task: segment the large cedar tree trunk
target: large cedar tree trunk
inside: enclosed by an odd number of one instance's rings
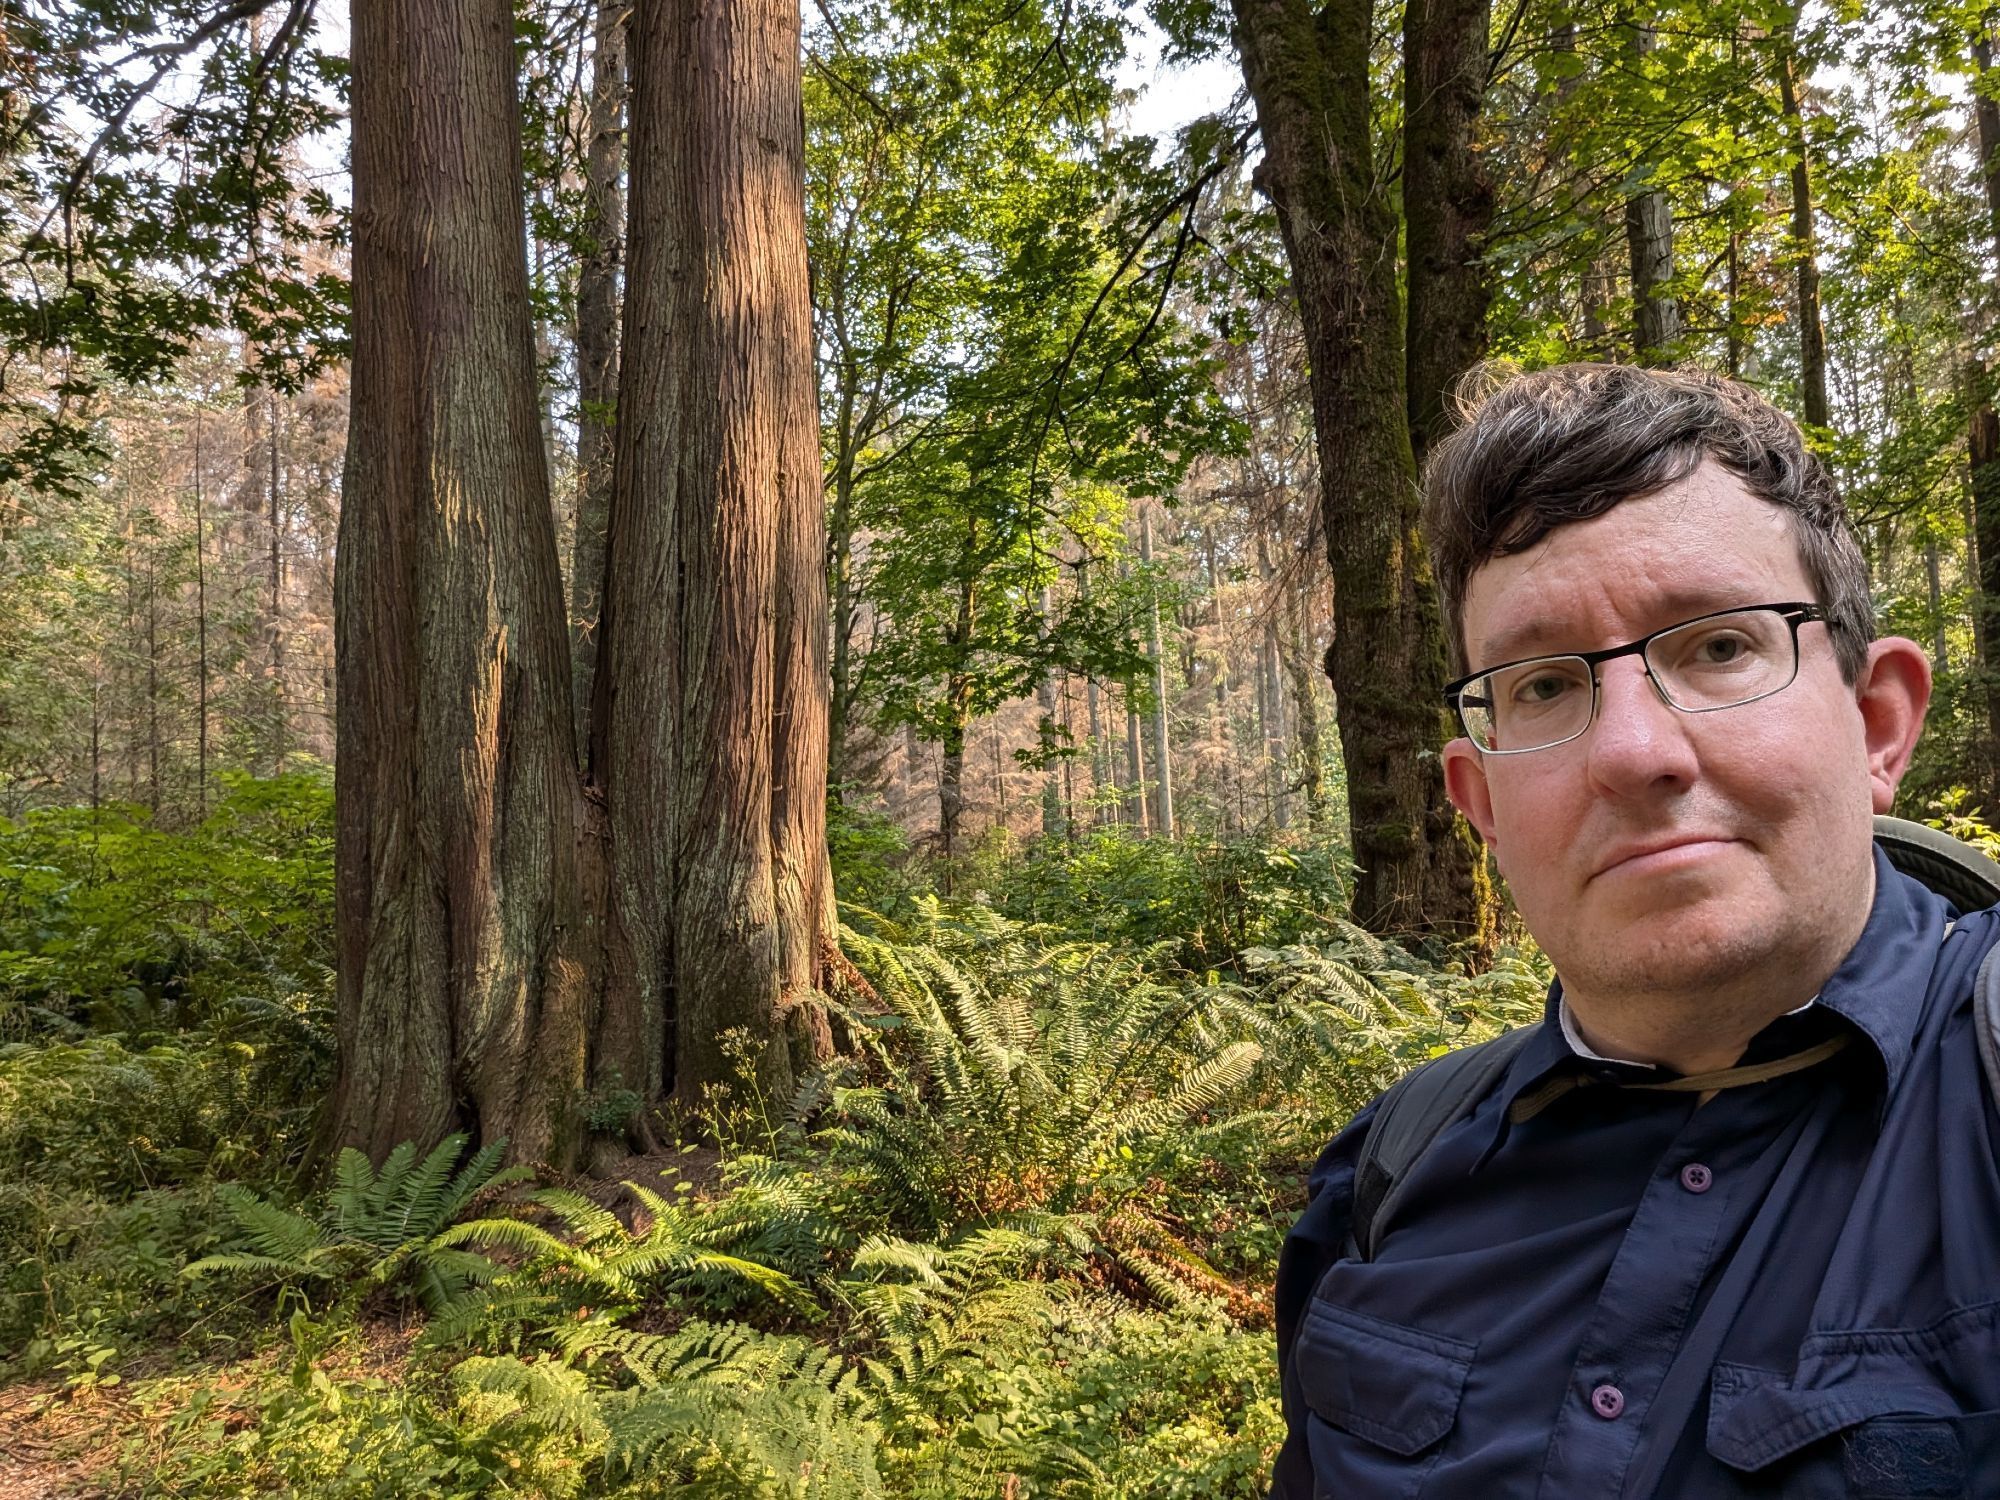
[[[570,1151],[583,1072],[585,1020],[574,960],[577,797],[568,691],[567,643],[541,435],[525,256],[513,11],[507,0],[356,0],[352,10],[354,239],[352,411],[336,572],[338,1020],[342,1063],[329,1123],[333,1139],[379,1156],[404,1139],[428,1142],[462,1124],[489,1140],[507,1136],[515,1158],[562,1160]]]
[[[1330,658],[1348,777],[1353,848],[1359,869],[1353,903],[1356,919],[1378,932],[1480,933],[1487,913],[1475,852],[1444,794],[1439,751],[1449,732],[1441,697],[1446,660],[1440,614],[1418,526],[1418,497],[1407,410],[1397,220],[1374,156],[1370,115],[1371,0],[1332,0],[1316,13],[1304,0],[1232,0],[1242,61],[1266,151],[1260,182],[1276,207],[1298,297],[1308,349],[1325,531],[1335,590],[1334,638]]]
[[[832,952],[832,899],[824,833],[827,738],[827,614],[819,443],[805,243],[798,0],[636,0],[631,20],[629,251],[605,617],[595,717],[611,823],[616,914],[630,948],[643,1034],[672,1036],[670,1088],[682,1101],[699,1101],[703,1084],[731,1078],[723,1033],[743,1029],[764,1085],[783,1091],[792,1077],[786,1031],[816,1050],[826,1039],[814,996]],[[651,1051],[620,1069],[653,1079]]]

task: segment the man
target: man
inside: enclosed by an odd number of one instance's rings
[[[1323,1155],[1278,1273],[1278,1337],[1288,1427],[1273,1493],[1287,1499],[2000,1496],[2000,1116],[1982,1080],[1969,1003],[1976,968],[2000,932],[1994,911],[1962,914],[1891,868],[1871,843],[1871,815],[1888,810],[1921,728],[1931,680],[1918,645],[1875,636],[1863,559],[1827,475],[1786,418],[1748,388],[1704,375],[1574,365],[1512,379],[1477,406],[1427,467],[1426,523],[1448,627],[1467,674],[1450,692],[1465,733],[1444,751],[1449,794],[1487,842],[1525,923],[1557,969],[1546,1013],[1486,1090],[1412,1166],[1368,1258],[1354,1241],[1357,1168],[1379,1099]]]

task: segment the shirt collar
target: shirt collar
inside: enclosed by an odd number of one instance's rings
[[[1645,1068],[1652,1066],[1635,1060],[1615,1058],[1597,1052],[1583,1039],[1572,1008],[1568,1005],[1566,997],[1559,997],[1557,1004],[1557,1017],[1565,1042],[1573,1054],[1587,1061],[1616,1064],[1621,1066]],[[1810,1009],[1818,1001],[1816,996],[1803,1005],[1785,1013],[1786,1016],[1797,1016]]]
[[[1920,883],[1896,871],[1878,846],[1875,850],[1875,894],[1863,933],[1812,1002],[1800,1010],[1820,1006],[1852,1024],[1869,1042],[1883,1069],[1885,1099],[1895,1091],[1910,1057],[1915,1030],[1951,908]],[[1494,1120],[1495,1137],[1482,1160],[1503,1140],[1512,1101],[1560,1068],[1581,1065],[1629,1081],[1671,1074],[1648,1065],[1601,1057],[1584,1045],[1568,1015],[1559,977],[1550,987],[1543,1020],[1508,1068]]]

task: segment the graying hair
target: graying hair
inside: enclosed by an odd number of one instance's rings
[[[1471,576],[1485,561],[1531,548],[1558,527],[1599,516],[1623,501],[1655,493],[1712,459],[1740,480],[1749,492],[1789,512],[1803,568],[1824,611],[1843,678],[1856,682],[1875,632],[1865,560],[1827,468],[1805,446],[1797,424],[1760,394],[1741,383],[1705,372],[1572,363],[1522,375],[1493,366],[1474,371],[1459,387],[1460,427],[1434,446],[1424,472],[1424,526],[1457,671],[1468,670],[1461,609]]]

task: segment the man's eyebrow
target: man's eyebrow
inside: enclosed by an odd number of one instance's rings
[[[1741,584],[1676,588],[1657,595],[1646,614],[1656,622],[1651,629],[1660,629],[1710,613],[1783,601],[1776,593],[1767,597],[1750,593]],[[1485,638],[1479,662],[1488,667],[1537,656],[1595,649],[1591,646],[1578,644],[1575,636],[1564,633],[1561,623],[1544,616],[1497,632]],[[1638,630],[1627,640],[1648,634],[1647,630]]]

